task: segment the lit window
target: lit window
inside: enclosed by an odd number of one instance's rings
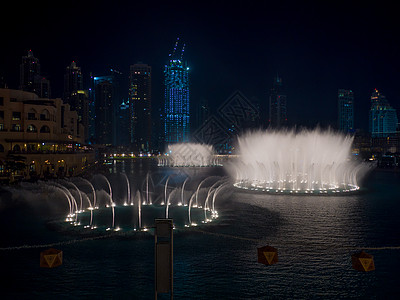
[[[12,120],[21,120],[21,112],[12,112]]]
[[[37,128],[32,124],[30,124],[29,126],[28,124],[27,131],[28,132],[37,132]]]
[[[22,131],[21,130],[21,125],[19,124],[12,124],[12,126],[11,131],[18,132]]]

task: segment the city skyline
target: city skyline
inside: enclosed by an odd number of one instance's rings
[[[236,7],[230,7],[220,4],[189,7],[184,5],[152,7],[144,4],[136,8],[144,13],[137,15],[134,21],[129,22],[127,5],[113,5],[100,1],[95,5],[89,1],[83,5],[73,1],[69,7],[62,6],[58,10],[54,5],[32,4],[15,10],[21,21],[16,27],[5,23],[6,33],[4,39],[14,42],[1,49],[0,75],[10,88],[18,88],[18,65],[22,57],[30,48],[40,60],[42,73],[50,80],[55,98],[62,95],[62,78],[65,67],[74,60],[81,66],[83,74],[100,74],[110,67],[119,68],[123,74],[129,74],[129,66],[141,60],[153,67],[153,98],[154,108],[163,107],[163,66],[172,41],[178,36],[186,41],[188,51],[187,60],[191,69],[191,101],[198,104],[203,98],[212,104],[209,109],[215,109],[235,90],[240,90],[250,98],[258,100],[262,112],[267,115],[268,99],[271,80],[277,72],[285,79],[285,85],[289,101],[287,110],[289,125],[315,126],[318,122],[324,125],[337,123],[337,89],[353,89],[355,101],[355,128],[368,129],[369,96],[374,88],[383,91],[391,101],[392,107],[399,109],[400,88],[396,85],[400,69],[396,54],[400,48],[398,42],[392,38],[399,30],[390,6],[345,4],[326,5],[317,2],[303,3],[251,3]],[[86,12],[85,17],[68,27],[62,25],[69,17],[72,10],[78,8]],[[34,35],[24,29],[33,19],[40,20],[43,24]],[[51,39],[40,34],[47,31]],[[379,46],[374,47],[370,44],[372,40]]]

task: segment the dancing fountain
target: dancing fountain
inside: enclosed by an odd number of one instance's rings
[[[81,178],[74,178],[70,180],[60,180],[44,182],[39,182],[44,190],[56,194],[48,195],[52,198],[61,195],[68,201],[68,216],[61,221],[53,222],[52,226],[63,231],[71,231],[86,234],[85,229],[90,229],[96,232],[125,231],[148,231],[152,226],[155,218],[174,218],[174,227],[181,228],[196,226],[202,223],[208,223],[219,217],[215,207],[215,201],[220,192],[231,186],[227,177],[215,176],[195,179],[187,176],[184,172],[179,171],[160,178],[159,182],[155,185],[151,173],[147,173],[142,182],[137,183],[137,191],[131,184],[128,176],[124,173],[120,173],[114,181],[101,174],[94,175],[91,181]]]
[[[220,160],[216,157],[215,152],[213,146],[204,144],[192,143],[179,143],[175,144],[168,145],[168,149],[167,154],[158,158],[158,166],[175,167],[200,167],[217,166],[221,166]]]
[[[313,130],[303,130],[299,132],[291,131],[274,131],[270,130],[254,132],[243,135],[238,139],[239,159],[233,163],[232,174],[235,178],[234,186],[241,189],[277,194],[312,194],[321,195],[354,192],[360,189],[359,182],[369,168],[366,164],[357,161],[351,158],[351,148],[354,137],[335,132],[331,130],[323,131],[319,129]]]

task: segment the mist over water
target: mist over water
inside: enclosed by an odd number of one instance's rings
[[[230,171],[236,182],[235,186],[241,188],[269,192],[309,193],[313,194],[338,193],[358,190],[360,181],[368,170],[369,166],[353,158],[351,152],[353,137],[329,130],[313,129],[315,130],[301,130],[297,132],[293,130],[282,130],[278,131],[272,130],[250,132],[238,138],[238,153],[239,157],[231,166]]]
[[[184,166],[191,167],[197,167],[214,166],[218,164],[218,161],[215,157],[215,151],[213,146],[211,145],[196,143],[177,143],[168,145],[167,151],[166,155],[158,158],[158,166],[180,167]]]

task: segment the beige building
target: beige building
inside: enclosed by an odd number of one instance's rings
[[[71,111],[69,104],[64,104],[60,98],[52,99],[39,98],[36,94],[19,90],[5,89],[0,89],[0,176],[3,180],[8,178],[12,181],[17,177],[36,177],[40,178],[47,177],[54,177],[73,176],[78,174],[93,163],[95,159],[93,149],[84,144],[84,126],[78,123],[78,116],[76,111]]]

